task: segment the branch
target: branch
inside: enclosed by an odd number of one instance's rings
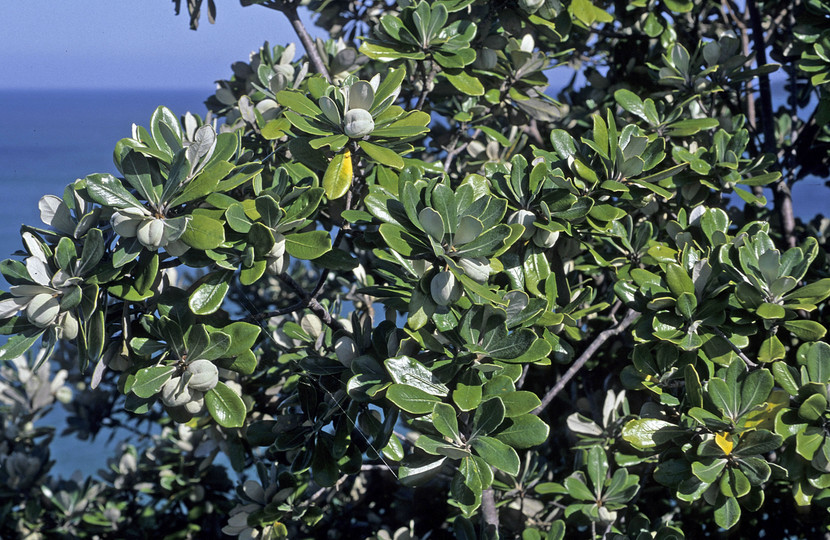
[[[481,507],[482,511],[482,538],[498,538],[499,518],[498,511],[495,504],[494,491],[492,487],[488,487],[487,489],[483,490],[482,495]]]
[[[279,0],[273,0],[259,5],[282,12],[288,19],[304,47],[311,63],[315,71],[323,76],[327,81],[331,81],[331,77],[313,40],[307,31],[302,21],[299,16],[296,3],[291,0],[277,1]]]
[[[790,190],[785,180],[781,179],[773,189],[775,206],[781,220],[782,232],[788,246],[793,248],[796,244],[795,227],[795,221]],[[761,118],[764,137],[764,151],[771,154],[775,155],[776,151],[774,136],[774,117],[772,101],[772,93],[768,74],[761,74],[759,78],[759,84],[761,103]],[[747,5],[751,21],[754,46],[756,57],[756,63],[759,67],[766,64],[766,50],[761,18],[756,2],[750,0]]]
[[[603,331],[596,338],[575,362],[571,366],[553,388],[545,394],[541,401],[541,403],[532,413],[536,415],[540,414],[577,373],[608,339],[621,333],[640,315],[637,311],[629,310],[625,317],[614,326]]]

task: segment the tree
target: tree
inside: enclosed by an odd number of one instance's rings
[[[818,537],[830,527],[830,347],[825,340],[830,284],[826,218],[797,215],[789,190],[807,177],[828,177],[830,4],[819,0],[749,2],[560,0],[309,3],[332,39],[312,41],[297,14],[298,2],[242,0],[287,14],[309,55],[296,61],[295,45],[263,46],[216,87],[205,118],[161,108],[114,148],[120,176],[94,173],[39,202],[45,227],[22,227],[25,257],[0,263],[11,290],[0,298],[4,366],[1,536],[134,537],[291,537],[573,538]],[[58,480],[49,476],[51,430],[31,426],[58,398],[70,412],[69,430],[86,439],[116,428],[134,432],[102,478]],[[554,64],[570,81],[549,92],[547,75]],[[187,2],[193,28],[202,2]],[[89,383],[71,396],[62,382]],[[772,93],[770,81],[784,81],[785,91]],[[22,355],[39,341],[34,358]]]

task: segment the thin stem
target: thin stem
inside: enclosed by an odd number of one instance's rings
[[[728,343],[730,347],[748,367],[753,368],[757,367],[757,363],[753,362],[733,343],[729,339],[719,328],[713,327],[715,334],[722,338]]]
[[[430,70],[427,74],[424,67],[425,76],[422,89],[415,107],[416,110],[421,110],[430,91],[431,91],[430,87],[434,79],[438,72],[437,65],[433,62]]]
[[[571,366],[553,388],[544,395],[539,406],[531,413],[539,415],[564,388],[568,383],[582,368],[608,339],[621,333],[640,315],[637,311],[630,310],[623,319],[614,326],[603,331],[596,338],[575,362]]]

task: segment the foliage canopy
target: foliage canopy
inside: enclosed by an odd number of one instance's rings
[[[794,214],[789,189],[806,178],[827,178],[830,107],[830,3],[818,0],[746,2],[687,0],[480,0],[303,2],[332,39],[312,41],[297,15],[298,1],[241,0],[286,14],[309,54],[298,59],[295,45],[264,45],[218,84],[205,117],[162,108],[115,145],[116,174],[92,174],[39,201],[43,225],[22,227],[23,253],[0,264],[10,290],[0,295],[3,347],[0,536],[43,537],[290,537],[627,538],[742,537],[817,536],[830,528],[830,385],[828,220]],[[52,428],[33,426],[59,399],[70,413],[68,430],[85,439],[113,429],[129,429],[137,435],[97,478],[63,480],[49,476]],[[186,2],[193,29],[198,25],[201,0]],[[548,90],[552,67],[570,81]]]

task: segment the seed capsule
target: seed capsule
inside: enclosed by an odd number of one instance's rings
[[[191,400],[184,405],[185,410],[189,413],[194,415],[201,413],[204,409],[205,405],[204,398],[204,393],[193,390],[191,392]]]
[[[192,374],[187,384],[190,389],[200,392],[205,392],[215,387],[218,381],[218,368],[211,361],[203,359],[199,359],[192,362],[187,366],[186,371]]]
[[[435,275],[432,280],[430,286],[430,291],[433,301],[442,306],[447,306],[460,296],[460,289],[456,291],[457,282],[453,274],[448,271],[442,271]]]
[[[345,134],[352,138],[362,138],[370,134],[374,129],[374,121],[370,113],[363,109],[351,109],[344,116],[344,120],[343,124]]]
[[[162,219],[154,218],[145,218],[143,222],[138,226],[137,233],[137,237],[140,243],[149,249],[153,250],[157,250],[164,245],[164,223]]]
[[[162,401],[167,407],[178,407],[184,405],[191,400],[191,394],[186,385],[182,384],[182,379],[179,375],[171,378],[162,386],[160,393]]]
[[[539,228],[538,227],[533,237],[533,241],[538,247],[545,248],[550,248],[555,244],[559,237],[560,232],[554,232]]]
[[[58,300],[49,293],[42,293],[33,297],[26,307],[26,315],[30,322],[35,325],[42,328],[49,326],[54,322],[60,311],[60,305]]]
[[[508,224],[512,224],[517,223],[522,225],[525,230],[521,238],[526,240],[531,238],[535,232],[535,229],[532,224],[535,222],[536,218],[534,213],[524,209],[520,209],[511,214],[508,219]]]

